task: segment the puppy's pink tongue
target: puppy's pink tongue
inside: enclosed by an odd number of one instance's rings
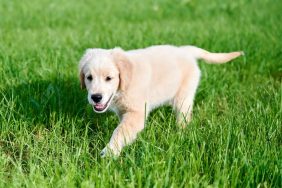
[[[97,104],[96,103],[95,108],[99,109],[103,109],[105,105],[101,104]]]

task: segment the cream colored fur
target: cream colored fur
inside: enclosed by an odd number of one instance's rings
[[[80,72],[81,86],[88,90],[88,100],[96,112],[104,112],[109,108],[115,112],[120,118],[120,123],[114,131],[112,136],[106,147],[102,150],[101,155],[104,156],[111,154],[118,156],[124,146],[133,142],[136,138],[138,133],[143,130],[146,117],[151,110],[165,103],[171,104],[176,111],[179,126],[183,127],[191,121],[191,117],[194,97],[200,80],[200,71],[197,64],[197,59],[202,59],[210,63],[225,63],[241,55],[243,52],[219,53],[211,53],[202,49],[192,46],[184,46],[178,47],[166,45],[154,46],[143,49],[124,51],[120,48],[110,49],[88,49],[82,58],[79,65]],[[99,104],[95,103],[91,98],[92,94],[101,94],[103,98]],[[106,108],[98,111],[95,107]]]

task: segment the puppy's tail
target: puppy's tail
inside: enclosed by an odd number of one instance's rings
[[[216,64],[220,64],[228,62],[242,55],[244,55],[244,52],[242,51],[226,53],[212,53],[200,48],[193,46],[186,46],[182,48],[185,48],[189,52],[197,59],[202,59],[208,63]]]

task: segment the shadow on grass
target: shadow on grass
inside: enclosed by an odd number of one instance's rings
[[[6,154],[16,160],[21,158],[24,167],[29,155],[29,144],[41,139],[41,135],[53,132],[58,135],[63,135],[58,140],[64,140],[71,146],[72,142],[79,143],[84,136],[86,131],[90,140],[97,139],[97,135],[107,135],[109,130],[113,130],[117,123],[117,118],[113,113],[96,114],[93,112],[92,107],[87,103],[86,92],[81,90],[77,78],[66,78],[62,79],[51,79],[31,82],[20,84],[13,87],[8,87],[0,91],[2,108],[1,117],[4,120],[0,122],[2,125],[0,128],[1,132],[0,147]],[[91,152],[96,149],[95,142],[91,143],[89,147]],[[73,127],[75,130],[75,137],[71,137]],[[21,138],[26,141],[29,143],[22,143]],[[66,139],[62,137],[67,137]]]
[[[66,79],[55,79],[35,81],[22,84],[13,87],[9,87],[1,92],[2,96],[5,100],[6,109],[11,111],[10,112],[16,120],[23,120],[33,125],[42,124],[48,129],[52,121],[59,121],[61,117],[73,121],[79,121],[82,125],[91,122],[90,124],[102,124],[108,113],[104,114],[95,114],[87,101],[86,95],[87,95],[86,91],[80,89],[79,83],[77,78],[68,78]],[[95,126],[92,126],[95,130]]]

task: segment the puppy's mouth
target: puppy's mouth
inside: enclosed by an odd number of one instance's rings
[[[113,97],[113,94],[112,94],[108,101],[104,104],[98,103],[94,104],[93,107],[94,111],[99,112],[104,112],[107,108],[109,104]]]

